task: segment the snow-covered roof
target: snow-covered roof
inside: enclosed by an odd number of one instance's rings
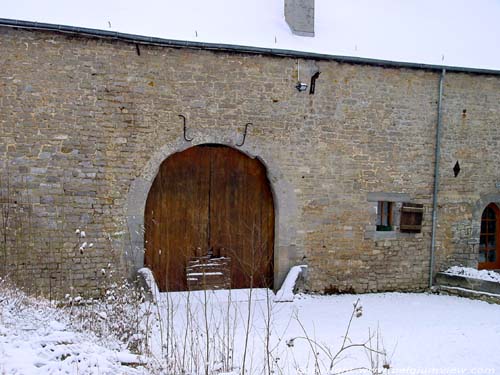
[[[283,0],[144,0],[139,2],[130,0],[90,0],[82,1],[52,0],[18,0],[5,2],[0,9],[0,18],[12,19],[66,25],[177,40],[258,47],[416,63],[500,70],[500,0],[377,0],[315,0],[315,37],[294,36],[285,21],[283,13]]]

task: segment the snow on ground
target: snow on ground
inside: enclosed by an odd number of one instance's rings
[[[0,374],[174,374],[186,370],[185,374],[204,374],[207,356],[208,366],[213,374],[240,374],[244,365],[247,374],[264,374],[268,365],[276,374],[329,374],[355,368],[369,368],[377,361],[380,370],[385,364],[391,374],[500,374],[500,357],[497,350],[500,345],[500,306],[463,298],[443,295],[390,293],[328,296],[297,295],[291,303],[275,303],[273,293],[262,289],[228,291],[179,293],[161,293],[158,304],[144,303],[141,310],[150,331],[146,353],[149,357],[150,370],[129,367],[119,363],[138,360],[132,354],[124,352],[116,342],[99,341],[90,333],[78,332],[71,328],[70,319],[65,312],[38,301],[20,304],[16,299],[8,300],[0,292]],[[333,369],[329,372],[331,360],[344,343],[344,347],[351,344],[365,344],[384,354],[378,355],[359,345],[345,350],[335,360]],[[344,338],[351,316],[352,322],[346,340]],[[351,374],[368,374],[367,370],[356,370]]]
[[[21,375],[46,374],[141,374],[146,372],[121,364],[123,363],[138,362],[138,357],[124,350],[116,342],[108,341],[106,346],[100,345],[96,337],[90,333],[77,332],[71,328],[70,320],[67,312],[53,307],[46,301],[37,300],[28,298],[19,293],[7,293],[0,283],[0,374],[17,374]]]
[[[354,304],[358,298],[362,309],[359,318],[354,317],[346,343],[363,344],[372,335],[371,347],[377,347],[387,354],[378,356],[380,370],[385,364],[390,366],[392,374],[411,373],[471,374],[500,372],[500,357],[497,350],[500,344],[500,306],[457,297],[439,295],[390,293],[355,295],[323,296],[297,295],[293,303],[274,303],[272,295],[263,290],[253,290],[251,310],[247,310],[249,290],[237,290],[229,295],[226,291],[162,294],[161,308],[165,311],[168,307],[173,313],[169,318],[163,320],[163,335],[167,334],[169,322],[173,329],[168,333],[188,343],[188,355],[184,354],[184,358],[190,357],[190,371],[204,367],[205,332],[209,332],[211,367],[226,371],[224,355],[225,348],[232,347],[230,364],[233,370],[241,370],[245,346],[248,311],[251,311],[250,326],[251,330],[247,343],[246,369],[252,374],[264,373],[266,362],[265,348],[270,347],[270,362],[275,373],[290,374],[313,374],[317,365],[321,372],[327,374],[333,356],[341,347]],[[335,372],[361,367],[371,367],[368,350],[361,347],[354,347],[341,354],[335,362]],[[159,351],[160,330],[154,330],[151,344],[157,359],[162,357]],[[266,343],[266,324],[270,322],[270,341]],[[368,373],[361,370],[353,374]]]
[[[497,272],[489,270],[479,270],[467,267],[454,266],[443,272],[450,275],[454,275],[483,280],[495,282],[500,282],[500,274]]]

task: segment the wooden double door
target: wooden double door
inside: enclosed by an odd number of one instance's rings
[[[274,208],[272,194],[263,164],[256,159],[251,158],[232,148],[216,145],[200,145],[170,156],[162,164],[150,190],[146,204],[145,215],[145,265],[152,269],[161,291],[174,291],[187,290],[186,266],[193,258],[207,256],[216,258],[223,257],[230,258],[231,288],[260,287],[272,287],[273,282],[274,232]]]

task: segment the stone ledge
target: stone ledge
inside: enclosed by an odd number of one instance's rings
[[[440,272],[436,274],[436,285],[440,286],[453,287],[480,292],[495,294],[500,296],[500,283],[496,282],[478,279],[463,277],[465,276],[452,275]]]
[[[458,287],[442,286],[435,286],[432,290],[433,293],[440,294],[449,295],[462,297],[472,299],[484,301],[490,303],[496,304],[500,304],[500,294],[497,294],[472,290]]]
[[[377,192],[369,192],[367,195],[367,201],[370,202],[384,201],[395,202],[406,202],[411,200],[409,194],[405,193],[399,193]]]

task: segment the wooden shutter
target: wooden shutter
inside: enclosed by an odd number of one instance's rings
[[[423,208],[423,204],[407,203],[403,203],[401,210],[400,229],[401,232],[410,232],[417,233],[421,232],[422,226]]]

